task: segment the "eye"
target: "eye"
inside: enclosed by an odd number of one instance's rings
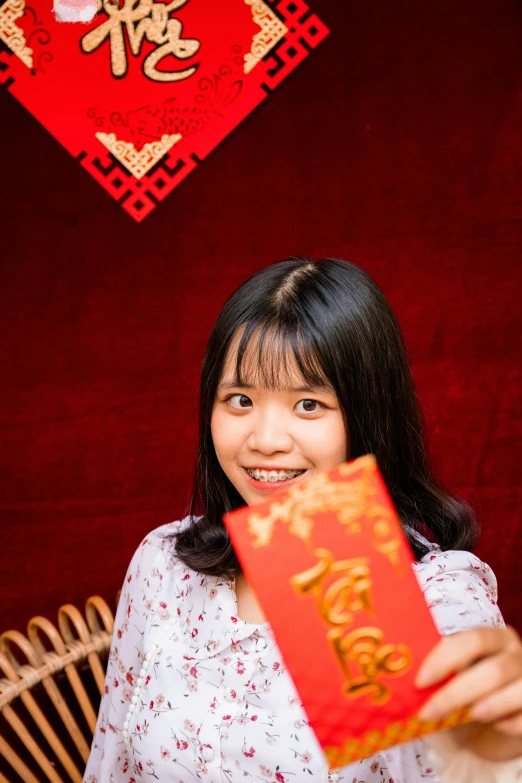
[[[299,401],[296,405],[297,412],[302,413],[315,413],[322,409],[326,408],[323,404],[316,400],[309,399],[305,399]],[[303,406],[299,411],[298,406]]]
[[[251,405],[251,401],[249,397],[245,395],[241,394],[233,394],[228,397],[225,402],[229,403],[231,407],[237,410],[240,409],[246,409]]]

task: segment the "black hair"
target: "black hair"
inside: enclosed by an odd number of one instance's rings
[[[267,388],[280,385],[288,347],[305,382],[314,387],[326,380],[336,393],[347,429],[348,459],[374,454],[417,561],[430,550],[430,540],[443,549],[472,550],[480,530],[473,512],[466,502],[444,490],[435,480],[430,469],[423,433],[423,425],[404,340],[394,313],[379,287],[362,268],[343,260],[292,258],[266,267],[246,280],[227,300],[211,332],[201,374],[200,393],[200,431],[193,492],[189,509],[191,523],[176,538],[176,555],[193,570],[209,575],[235,577],[242,571],[221,517],[227,512],[246,504],[218,463],[211,433],[211,414],[231,340],[239,338],[235,372],[240,386],[247,348],[257,339],[256,365]],[[274,344],[282,349],[274,353]]]

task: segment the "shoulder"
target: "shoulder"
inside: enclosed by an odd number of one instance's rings
[[[426,554],[421,561],[413,565],[416,576],[439,631],[444,634],[448,634],[482,625],[502,627],[504,622],[497,605],[497,579],[489,565],[470,552],[457,550],[442,551],[437,547]]]
[[[127,571],[126,580],[127,585],[133,582],[149,587],[151,582],[155,580],[161,582],[165,573],[171,571],[175,566],[177,561],[175,553],[175,540],[177,535],[191,525],[192,517],[185,518],[159,526],[145,536],[135,551]]]
[[[182,519],[170,522],[162,525],[154,529],[147,534],[141,542],[136,551],[139,552],[149,552],[157,549],[164,550],[174,543],[176,536],[188,528],[193,523],[193,518],[189,516]]]
[[[149,532],[143,539],[137,549],[135,553],[149,553],[158,550],[164,550],[169,548],[175,540],[176,536],[189,527],[194,519],[189,516],[182,519],[170,522],[162,525]]]

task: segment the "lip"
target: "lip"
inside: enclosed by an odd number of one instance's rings
[[[307,470],[306,468],[297,468],[294,466],[289,467],[285,466],[269,465],[263,465],[257,464],[253,466],[241,466],[247,470],[254,470],[256,469],[269,471],[274,470],[278,471]]]
[[[265,493],[273,492],[277,490],[294,484],[306,476],[307,469],[302,469],[306,471],[291,479],[286,479],[282,481],[270,482],[263,482],[256,480],[248,473],[248,469],[244,467],[243,469],[248,482],[252,487],[258,491]],[[289,470],[285,468],[277,468],[273,466],[269,468],[262,468],[260,465],[255,467],[259,469],[270,470]]]

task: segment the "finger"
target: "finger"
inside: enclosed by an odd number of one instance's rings
[[[517,715],[494,723],[493,725],[496,730],[509,735],[513,736],[513,735],[522,737],[522,712]]]
[[[439,689],[423,707],[418,716],[423,720],[435,720],[454,711],[470,705],[474,705],[476,701],[490,695],[496,700],[498,690],[506,685],[522,679],[522,662],[519,653],[510,651],[493,656],[483,660],[457,675],[448,683]]]
[[[513,717],[515,713],[519,713],[522,707],[522,679],[519,679],[514,682],[498,690],[492,697],[480,699],[470,710],[469,716],[472,721],[486,722],[491,723],[505,719],[508,724]]]
[[[416,678],[416,686],[422,688],[435,684],[453,673],[461,671],[466,668],[472,663],[506,649],[520,649],[521,645],[520,639],[514,628],[488,628],[484,627],[461,632],[444,637],[428,655],[423,662]]]

